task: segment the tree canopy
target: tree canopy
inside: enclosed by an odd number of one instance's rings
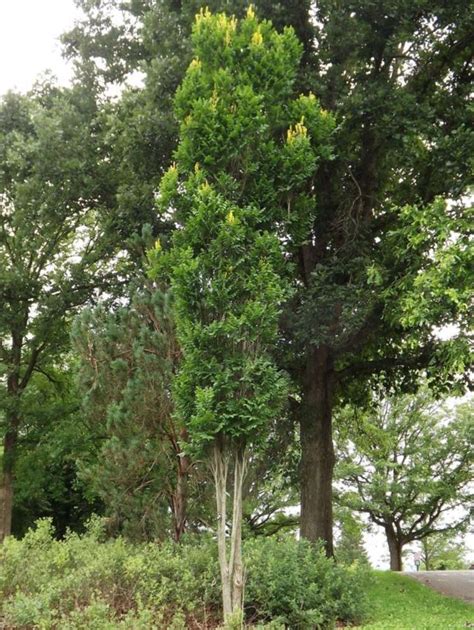
[[[371,521],[384,529],[389,547],[392,569],[401,570],[402,549],[405,545],[443,531],[458,530],[469,521],[469,506],[472,499],[471,483],[474,463],[472,452],[472,404],[461,405],[451,412],[445,407],[439,407],[425,391],[417,395],[379,400],[368,413],[346,411],[349,417],[341,417],[338,434],[338,477],[342,480],[341,499],[348,507],[368,515]]]

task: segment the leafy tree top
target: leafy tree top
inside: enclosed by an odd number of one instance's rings
[[[204,10],[197,15],[193,31],[194,56],[174,102],[180,125],[180,140],[173,164],[162,179],[158,204],[161,213],[170,215],[177,225],[170,248],[159,240],[150,254],[152,273],[169,273],[176,301],[178,335],[183,348],[184,360],[177,387],[180,409],[199,441],[205,444],[220,435],[242,442],[256,438],[278,410],[286,386],[270,355],[277,337],[279,315],[289,289],[284,252],[290,239],[304,238],[310,217],[308,192],[320,152],[329,151],[329,135],[334,124],[331,116],[323,111],[314,95],[294,97],[294,85],[301,49],[291,28],[278,35],[269,22],[258,21],[250,7],[243,21]]]

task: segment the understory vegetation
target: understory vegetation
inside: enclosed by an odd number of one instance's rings
[[[120,537],[106,540],[102,520],[91,519],[85,534],[70,533],[62,540],[56,540],[50,519],[43,519],[20,540],[10,537],[0,549],[0,614],[8,628],[33,628],[70,630],[89,629],[101,630],[118,628],[140,630],[165,629],[172,630],[217,628],[220,623],[220,587],[216,543],[205,535],[187,538],[180,546],[172,542],[133,544]],[[284,536],[252,539],[245,542],[246,578],[244,616],[250,627],[280,629],[332,628],[338,620],[351,625],[364,619],[367,613],[366,585],[368,572],[355,564],[348,568],[339,567],[320,550],[307,542]],[[240,620],[236,620],[236,629],[241,627]],[[231,618],[227,627],[233,628]]]

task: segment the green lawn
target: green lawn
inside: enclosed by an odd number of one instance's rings
[[[374,572],[373,580],[369,589],[369,598],[372,610],[371,619],[364,625],[359,627],[365,630],[425,630],[474,628],[474,606],[461,601],[446,597],[407,577],[389,572]]]

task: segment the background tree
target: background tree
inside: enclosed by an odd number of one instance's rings
[[[12,534],[20,538],[40,517],[51,517],[57,536],[62,537],[68,529],[79,532],[93,512],[101,512],[102,505],[93,498],[87,484],[78,477],[78,462],[88,456],[95,446],[93,442],[93,434],[79,413],[80,401],[74,383],[70,356],[63,356],[53,365],[49,365],[45,371],[47,375],[38,372],[34,373],[22,397],[22,423],[14,469],[15,487],[13,506]]]
[[[0,414],[3,443],[2,468],[0,488],[0,540],[10,533],[13,497],[14,470],[18,441],[22,429],[24,395],[35,373],[48,374],[48,369],[68,344],[67,324],[74,311],[106,287],[110,289],[117,281],[106,264],[113,252],[107,250],[100,226],[101,168],[98,159],[95,99],[88,92],[79,87],[64,92],[46,84],[27,96],[7,94],[0,103],[0,292],[2,303],[0,315]]]
[[[424,538],[421,542],[421,557],[422,563],[421,568],[427,571],[434,570],[457,570],[468,569],[468,551],[463,536],[457,531],[448,531],[436,533]]]
[[[339,535],[336,543],[335,556],[337,561],[346,565],[357,563],[369,566],[369,561],[367,552],[364,546],[363,534],[366,529],[365,524],[350,510],[346,508],[339,508],[335,510],[335,521],[339,527]]]
[[[83,398],[82,410],[98,445],[89,459],[82,462],[82,478],[88,479],[91,487],[104,503],[111,531],[122,532],[132,539],[161,539],[170,533],[178,542],[186,528],[188,520],[188,487],[192,461],[182,451],[187,429],[174,419],[174,406],[171,394],[172,380],[177,370],[180,357],[169,293],[158,289],[147,282],[149,286],[133,291],[130,304],[109,312],[102,308],[84,311],[75,322],[73,332],[74,349],[79,355],[78,379]]]
[[[460,406],[451,420],[449,411],[438,407],[426,393],[422,392],[415,396],[394,397],[378,401],[372,410],[366,413],[348,411],[339,431],[339,475],[345,490],[340,499],[349,507],[368,515],[371,521],[384,529],[390,553],[390,569],[397,571],[402,570],[402,550],[407,543],[423,539],[437,532],[460,530],[466,523],[470,513],[465,511],[472,498],[472,491],[469,487],[473,472],[472,439],[472,405]]]

